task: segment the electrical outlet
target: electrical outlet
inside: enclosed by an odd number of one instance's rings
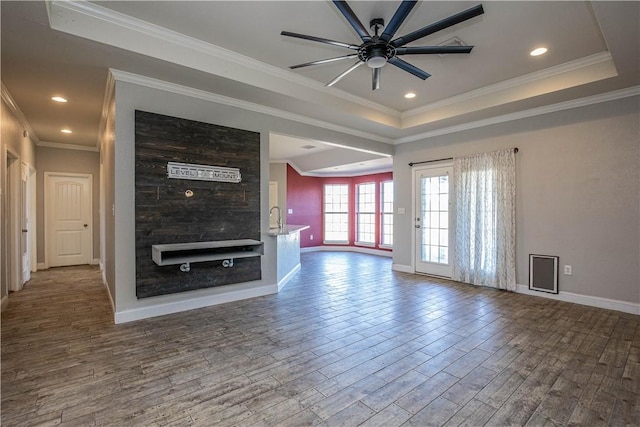
[[[312,235],[310,235],[310,240],[313,240],[314,238],[314,236]]]
[[[397,211],[397,213],[401,215],[405,214],[405,208],[398,208]]]
[[[293,209],[291,208],[288,209],[288,213],[289,215],[293,214]]]
[[[572,275],[572,266],[570,265],[565,265],[564,268],[564,275]]]

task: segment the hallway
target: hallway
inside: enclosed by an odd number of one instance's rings
[[[11,294],[9,307],[2,315],[2,426],[59,425],[215,425],[219,426],[354,425],[552,425],[637,425],[640,420],[640,320],[638,316],[390,271],[391,259],[352,253],[303,253],[301,272],[278,294],[114,326],[108,297],[96,267],[66,267],[37,272],[21,292]]]

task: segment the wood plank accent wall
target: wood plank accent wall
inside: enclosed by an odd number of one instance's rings
[[[143,298],[261,279],[261,257],[236,259],[232,268],[224,268],[221,261],[193,263],[189,272],[181,272],[178,265],[158,267],[152,260],[151,245],[239,239],[260,239],[260,133],[253,132],[140,111],[135,111],[135,206],[136,260],[136,296]],[[243,180],[239,183],[233,183],[172,179],[167,178],[167,162],[175,162],[239,168]],[[186,190],[193,190],[193,197],[185,197]]]

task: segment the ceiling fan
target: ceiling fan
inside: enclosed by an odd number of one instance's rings
[[[417,1],[402,1],[385,29],[383,18],[377,18],[370,21],[370,27],[374,35],[370,34],[346,2],[333,0],[333,2],[362,40],[362,44],[358,45],[307,35],[283,31],[280,35],[318,42],[354,50],[352,54],[295,65],[288,68],[293,69],[357,58],[357,62],[325,85],[332,86],[361,65],[366,63],[372,70],[372,91],[380,88],[381,69],[387,62],[424,80],[430,76],[430,74],[399,58],[398,56],[420,54],[439,54],[470,53],[474,46],[416,46],[404,47],[409,43],[484,13],[482,5],[478,5],[426,26],[401,37],[392,39],[395,34],[415,5]],[[383,33],[379,33],[384,28]]]

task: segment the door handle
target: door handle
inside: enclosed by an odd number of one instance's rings
[[[25,233],[29,231],[26,229],[22,229],[22,232],[26,232]]]
[[[85,229],[87,226],[88,228],[88,224],[84,224]]]
[[[421,227],[418,223],[417,225],[416,223],[415,228],[421,228]]]

